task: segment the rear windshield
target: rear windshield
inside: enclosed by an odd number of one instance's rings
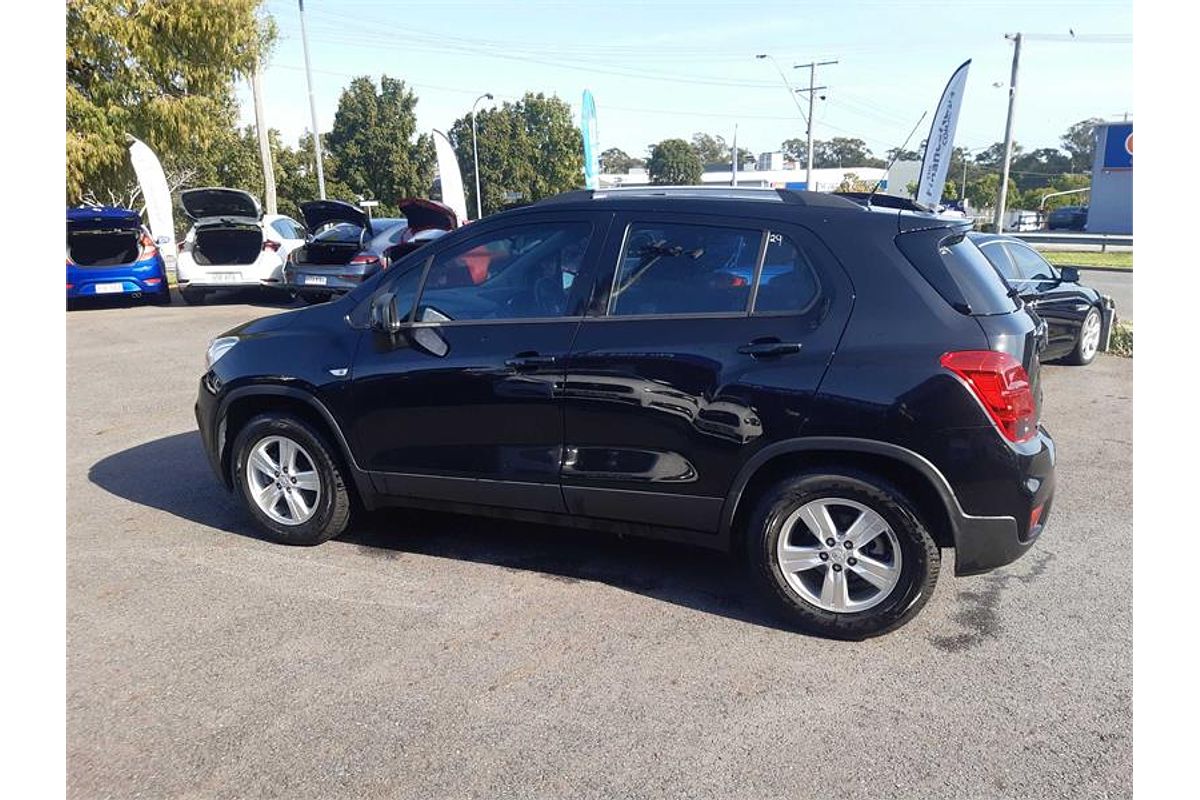
[[[896,240],[898,246],[910,262],[949,304],[964,314],[983,315],[1003,314],[1015,311],[1018,307],[1003,280],[980,250],[962,233],[951,233],[943,228],[901,234]]]
[[[356,243],[360,241],[363,231],[359,226],[349,223],[340,222],[328,225],[315,234],[314,241],[334,243]]]

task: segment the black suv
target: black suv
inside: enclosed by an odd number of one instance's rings
[[[415,506],[609,530],[745,552],[756,584],[803,630],[857,639],[887,631],[912,618],[929,598],[939,573],[940,548],[956,548],[955,573],[968,576],[1008,564],[1027,550],[1045,527],[1054,489],[1054,443],[1039,424],[1037,326],[966,234],[966,222],[834,195],[767,189],[579,191],[488,217],[411,254],[335,302],[250,322],[212,341],[195,411],[212,467],[275,539],[310,546],[344,532],[354,507]]]

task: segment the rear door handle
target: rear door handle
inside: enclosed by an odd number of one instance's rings
[[[802,345],[796,342],[783,342],[777,341],[755,341],[736,348],[738,353],[758,358],[791,354],[800,352]]]
[[[505,361],[505,365],[510,368],[517,370],[527,370],[545,367],[554,366],[558,361],[557,357],[553,356],[542,356],[536,353],[521,353]]]

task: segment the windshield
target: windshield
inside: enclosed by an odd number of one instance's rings
[[[907,232],[897,237],[897,245],[913,265],[950,305],[963,314],[984,315],[1009,313],[1016,310],[1018,306],[1007,285],[979,248],[962,233],[951,232],[944,228]]]

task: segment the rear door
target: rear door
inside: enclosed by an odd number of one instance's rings
[[[597,256],[610,215],[578,212],[523,215],[519,220],[491,225],[480,223],[475,234],[437,250],[417,273],[409,270],[383,282],[414,307],[410,321],[398,336],[369,332],[359,350],[354,369],[352,438],[360,464],[375,473],[382,490],[398,495],[556,512],[565,511],[558,483],[562,456],[563,416],[557,392],[563,381],[564,362],[582,314],[586,281],[575,283]]]
[[[758,448],[765,431],[773,439],[798,435],[850,310],[853,295],[847,278],[815,235],[802,227],[726,217],[632,212],[617,215],[602,259],[587,317],[580,326],[567,361],[563,392],[565,447],[562,477],[564,499],[572,513],[693,530],[717,531],[723,500],[741,464]]]

